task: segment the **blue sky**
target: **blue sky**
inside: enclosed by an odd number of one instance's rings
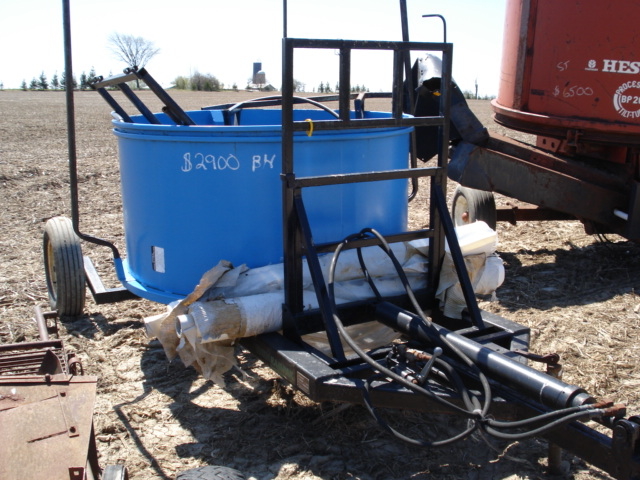
[[[234,82],[242,89],[251,75],[253,62],[261,62],[269,82],[279,89],[281,81],[281,45],[283,17],[281,0],[108,0],[70,0],[74,75],[78,76],[94,67],[97,74],[105,76],[121,72],[125,66],[110,53],[107,39],[112,32],[140,36],[153,42],[161,51],[146,67],[163,86],[169,86],[176,76],[197,72],[213,74],[229,88]],[[442,27],[439,20],[422,18],[423,14],[439,13],[447,19],[447,40],[454,44],[454,78],[462,89],[474,91],[476,79],[480,95],[496,95],[498,90],[505,4],[507,0],[450,0],[446,2],[427,0],[407,0],[410,39],[414,41],[442,41]],[[0,80],[6,88],[18,88],[24,78],[27,82],[43,73],[50,79],[56,71],[59,76],[64,69],[62,0],[0,0]],[[387,40],[401,40],[399,0],[288,0],[288,37]],[[338,59],[334,52],[304,51],[296,53],[294,77],[307,85],[308,91],[325,81],[334,86],[338,79]],[[390,90],[391,59],[385,55],[364,53],[353,57],[352,84],[364,85],[372,91]]]

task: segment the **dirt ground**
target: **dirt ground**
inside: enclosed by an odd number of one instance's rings
[[[313,403],[278,379],[277,375],[247,352],[240,353],[240,365],[246,376],[228,374],[224,390],[176,362],[169,364],[159,343],[146,337],[142,318],[164,311],[165,306],[141,299],[97,306],[88,295],[84,317],[60,323],[60,335],[68,349],[79,356],[87,373],[99,376],[94,422],[101,464],[125,463],[132,480],[171,479],[181,470],[207,464],[231,466],[255,480],[348,479],[546,479],[546,442],[535,439],[509,444],[487,443],[476,437],[443,449],[425,450],[399,443],[380,430],[362,407]],[[640,399],[639,341],[640,300],[635,291],[640,285],[639,246],[614,235],[603,238],[586,235],[578,221],[499,224],[499,253],[505,262],[506,278],[494,301],[481,300],[481,307],[532,329],[532,351],[543,354],[557,352],[564,367],[564,381],[586,388],[593,395],[628,404],[630,414],[636,414]],[[1,91],[0,100],[0,344],[36,340],[38,334],[32,318],[35,304],[48,309],[42,254],[42,234],[45,220],[57,215],[70,215],[65,102],[63,92]],[[117,147],[110,125],[110,107],[94,92],[80,92],[75,95],[81,224],[83,232],[110,240],[124,252]],[[174,92],[174,97],[185,110],[242,99],[255,94]],[[117,287],[107,249],[82,244],[84,254],[91,256],[108,286]],[[569,470],[565,477],[582,480],[610,478],[578,458],[564,454]],[[443,433],[459,423],[455,418],[420,416],[405,412],[406,422]],[[494,130],[488,101],[470,102],[474,111],[489,128]],[[424,217],[424,203],[412,202],[411,222],[416,226]],[[159,105],[142,96],[156,112]],[[498,198],[500,206],[509,199]]]

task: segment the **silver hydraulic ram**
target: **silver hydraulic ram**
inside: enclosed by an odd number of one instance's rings
[[[451,353],[443,339],[456,348],[474,362],[483,373],[493,380],[509,386],[548,407],[555,408],[563,408],[579,406],[596,402],[583,388],[567,384],[542,372],[531,368],[485,346],[434,323],[425,323],[420,317],[397,306],[387,302],[380,302],[375,311],[376,319],[393,329],[404,333],[418,341],[443,348],[446,354]]]

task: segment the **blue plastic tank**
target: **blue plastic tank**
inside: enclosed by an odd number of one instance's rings
[[[253,268],[282,261],[281,110],[247,109],[240,112],[237,125],[224,125],[220,110],[187,111],[197,126],[177,126],[164,113],[156,115],[163,124],[149,124],[143,116],[132,117],[133,123],[114,120],[114,132],[118,139],[126,248],[127,256],[123,263],[126,287],[141,297],[164,303],[185,297],[194,289],[203,274],[222,260],[228,260],[236,266],[243,264]],[[407,227],[407,180],[386,181],[307,188],[302,192],[315,243],[337,241],[366,227],[372,227],[385,234],[403,232]],[[387,128],[316,131],[310,136],[303,132],[296,132],[294,139],[295,173],[297,177],[401,169],[408,167],[410,128]],[[294,110],[294,120],[327,120],[333,118],[326,111]],[[365,118],[389,117],[385,112],[367,112]]]

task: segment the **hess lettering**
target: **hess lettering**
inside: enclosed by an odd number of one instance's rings
[[[605,72],[615,73],[632,74],[636,74],[640,73],[640,61],[632,61],[620,60],[604,59],[602,71]]]

